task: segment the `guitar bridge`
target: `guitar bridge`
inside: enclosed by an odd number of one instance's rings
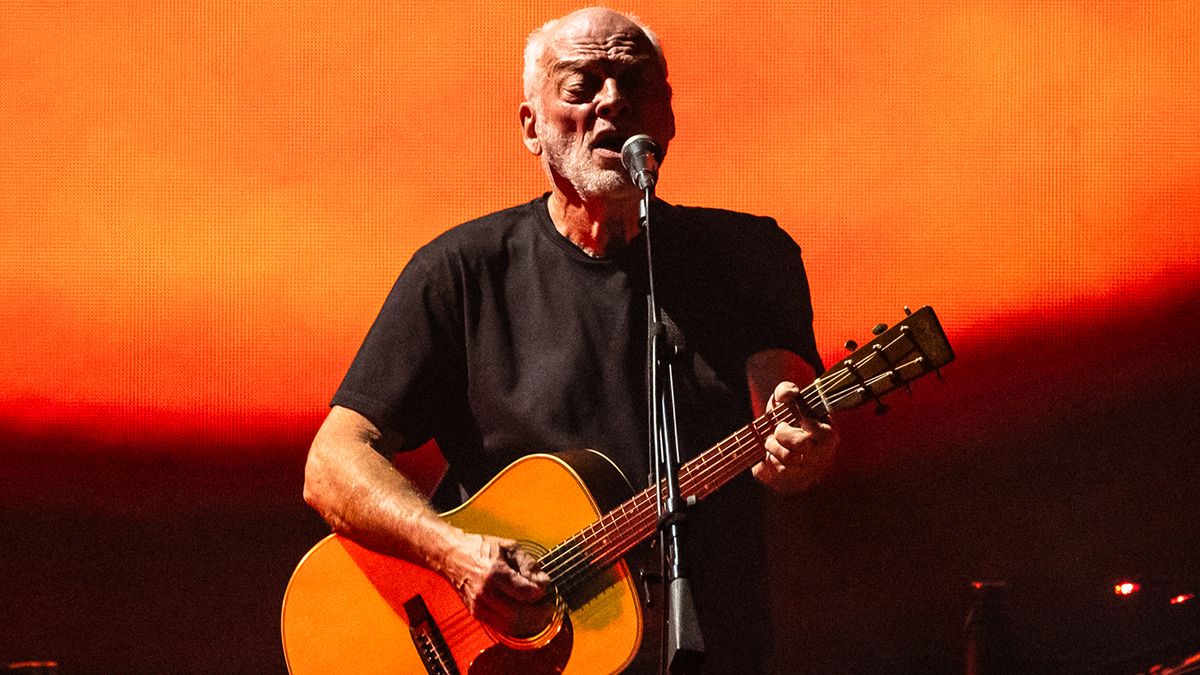
[[[403,606],[408,619],[410,635],[428,675],[460,675],[459,671],[450,652],[449,648],[421,595],[416,595],[405,602]]]

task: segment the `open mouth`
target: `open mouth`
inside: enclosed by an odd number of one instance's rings
[[[593,141],[591,148],[594,150],[599,149],[607,150],[619,154],[627,138],[626,136],[617,134],[607,134]]]

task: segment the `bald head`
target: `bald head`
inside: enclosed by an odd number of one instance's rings
[[[602,30],[610,35],[613,41],[624,39],[635,42],[645,39],[656,55],[665,77],[667,67],[661,44],[656,34],[636,16],[601,7],[590,7],[577,10],[560,18],[550,20],[528,36],[524,53],[523,87],[526,100],[534,100],[534,93],[546,75],[547,51],[553,49],[556,41],[574,35]]]
[[[564,200],[594,204],[636,201],[641,193],[622,166],[620,154],[623,142],[636,134],[646,134],[656,139],[664,151],[675,132],[670,90],[658,40],[633,18],[607,9],[588,8],[551,22],[531,35],[526,53],[526,99],[519,108],[523,141],[532,154],[539,156],[555,190]]]

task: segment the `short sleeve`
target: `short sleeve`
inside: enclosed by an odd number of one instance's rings
[[[428,247],[418,251],[399,276],[330,404],[349,408],[365,416],[377,427],[400,434],[400,450],[414,449],[431,438],[456,404],[448,392],[461,392],[464,368],[461,355],[461,312],[457,298],[461,297],[459,278],[447,257],[431,252]]]
[[[813,329],[813,312],[809,286],[800,247],[773,219],[767,219],[770,225],[764,229],[756,255],[758,268],[765,274],[757,289],[748,289],[751,302],[759,305],[755,314],[762,323],[757,334],[760,341],[755,350],[782,348],[793,351],[811,365],[816,373],[823,373],[824,367],[816,347]]]

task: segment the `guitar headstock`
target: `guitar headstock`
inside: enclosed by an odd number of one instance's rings
[[[850,409],[874,401],[880,414],[887,409],[880,399],[888,393],[932,372],[940,374],[939,369],[953,361],[955,356],[935,313],[931,307],[925,306],[882,333],[849,356],[833,365],[811,385],[817,395],[817,405],[827,412]]]

